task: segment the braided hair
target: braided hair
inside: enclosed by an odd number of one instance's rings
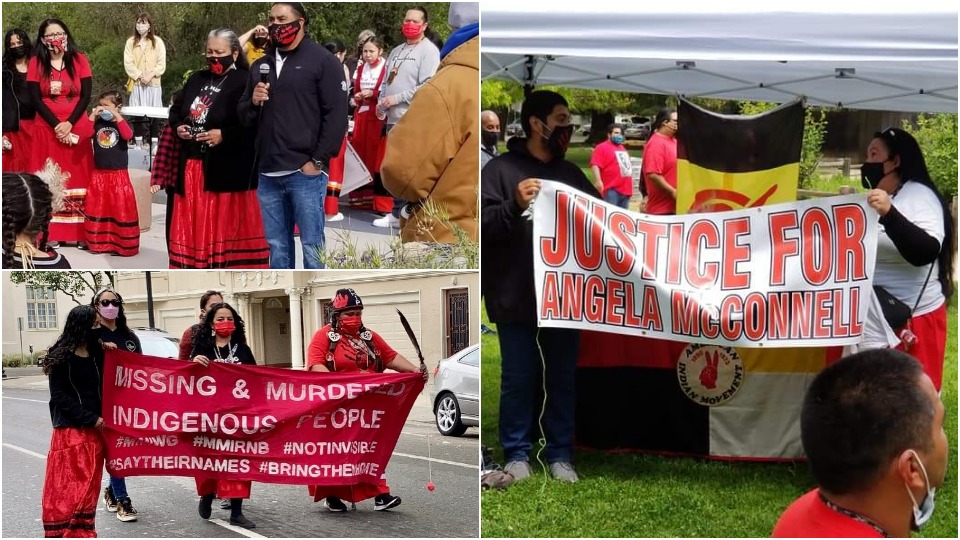
[[[13,268],[15,243],[18,235],[26,234],[34,241],[41,233],[44,240],[52,215],[52,193],[47,184],[36,175],[24,173],[2,173],[2,224],[3,268]],[[45,240],[40,249],[46,251]]]
[[[75,351],[79,347],[85,345],[91,355],[102,355],[102,349],[93,326],[96,322],[97,312],[92,306],[77,306],[72,309],[67,316],[63,332],[48,350],[43,368],[43,373],[49,375],[53,368],[67,360]]]

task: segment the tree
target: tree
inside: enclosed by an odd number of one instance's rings
[[[948,201],[957,194],[958,162],[958,116],[954,114],[937,114],[925,115],[918,115],[915,126],[905,121],[902,127],[916,138],[922,150],[925,161],[932,180]]]
[[[49,288],[67,294],[77,305],[86,305],[93,297],[109,280],[109,275],[104,272],[94,271],[14,271],[9,274],[11,282],[18,285]]]
[[[817,171],[822,155],[822,149],[827,127],[826,113],[822,108],[806,107],[805,114],[798,183],[798,188],[803,189],[809,185],[809,180]],[[763,102],[752,102],[746,101],[740,103],[740,113],[747,115],[758,114],[777,107],[777,103]]]

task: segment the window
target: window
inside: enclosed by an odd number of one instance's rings
[[[28,287],[26,288],[28,329],[34,330],[39,329],[58,329],[57,317],[56,294],[53,289],[45,287]]]

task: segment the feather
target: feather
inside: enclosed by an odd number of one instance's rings
[[[412,343],[417,353],[421,365],[425,365],[425,363],[418,340],[412,328],[403,313],[397,308],[397,312],[400,318],[401,323]]]
[[[36,171],[34,174],[43,180],[49,187],[53,196],[52,201],[52,208],[54,212],[58,212],[63,211],[64,189],[71,175],[68,171],[63,171],[57,163],[50,158],[47,158],[43,169]]]

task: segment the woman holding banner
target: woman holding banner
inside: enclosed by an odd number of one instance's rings
[[[930,178],[921,149],[915,138],[902,129],[888,128],[875,134],[868,147],[866,160],[861,169],[863,187],[868,188],[867,203],[879,213],[881,227],[879,232],[874,286],[883,289],[910,310],[910,316],[903,328],[895,328],[901,339],[900,349],[914,356],[924,367],[939,392],[941,387],[946,339],[946,301],[952,293],[952,231],[950,213],[945,200]]]
[[[362,320],[363,302],[353,289],[339,289],[333,299],[333,313],[330,324],[319,329],[313,337],[308,349],[307,370],[318,372],[357,373],[381,373],[386,369],[409,373],[420,371],[426,381],[428,377],[425,365],[418,367],[393,350],[382,337],[364,327]],[[401,498],[391,495],[384,474],[377,485],[363,483],[345,486],[308,486],[308,491],[315,501],[324,499],[324,506],[332,512],[344,512],[348,509],[343,500],[357,502],[374,497],[376,511],[388,510],[401,504]]]
[[[97,501],[105,457],[104,443],[100,431],[105,423],[102,417],[102,399],[103,351],[99,344],[97,331],[98,319],[96,311],[91,306],[77,306],[69,312],[62,333],[48,351],[42,371],[49,377],[50,397],[50,410],[53,429],[47,460],[42,496],[42,519],[45,537],[96,537],[95,520]]]
[[[98,337],[103,349],[114,350],[118,349],[142,354],[142,347],[139,339],[127,325],[122,299],[119,294],[107,287],[97,292],[91,302],[91,306],[96,310],[99,324]],[[116,513],[118,520],[124,522],[133,522],[138,520],[138,515],[128,494],[125,479],[121,477],[115,477],[111,475],[109,479],[109,485],[104,489],[103,498],[107,512]]]
[[[191,355],[192,361],[207,367],[213,362],[252,365],[257,365],[253,354],[246,342],[244,322],[232,306],[226,303],[218,303],[209,308],[202,324],[194,337],[194,345]],[[246,518],[242,513],[242,501],[250,497],[252,482],[239,480],[223,480],[197,477],[196,482],[199,498],[199,515],[204,519],[209,519],[212,512],[212,503],[215,497],[231,499],[231,511],[230,524],[248,529],[255,528],[255,523]]]

